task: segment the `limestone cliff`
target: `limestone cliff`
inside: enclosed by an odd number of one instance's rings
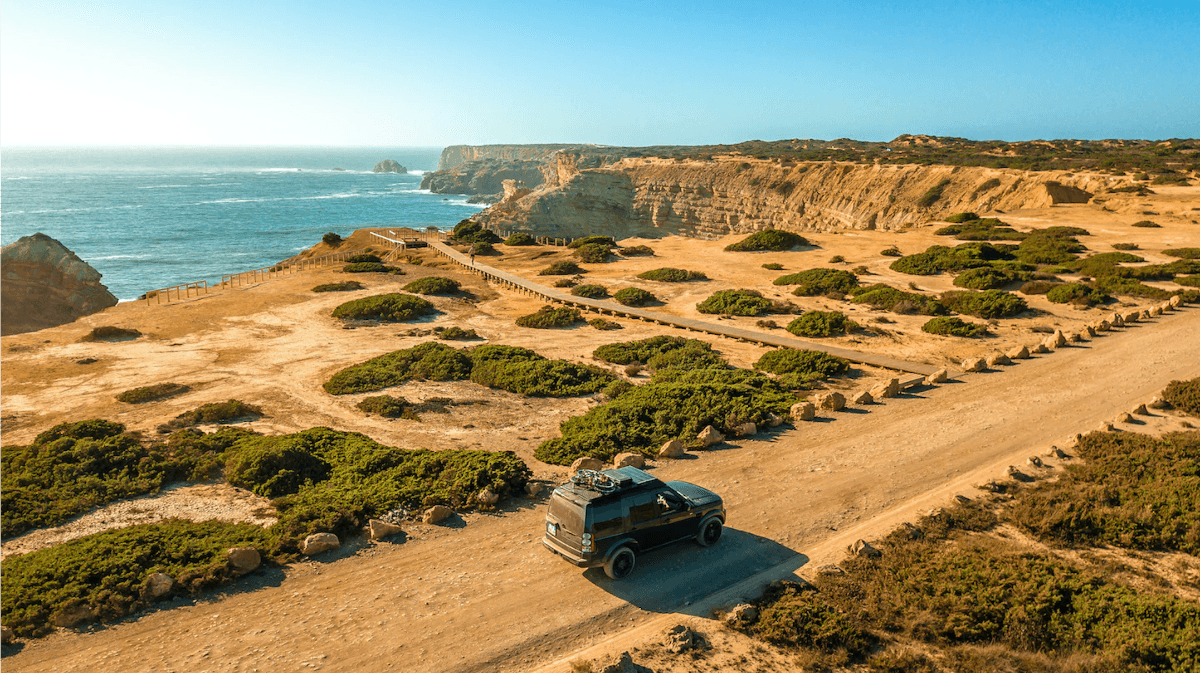
[[[894,229],[961,211],[987,212],[1087,202],[1095,192],[1123,179],[1058,171],[1028,171],[979,167],[903,165],[757,159],[732,154],[707,158],[625,158],[596,166],[596,157],[559,151],[546,166],[543,185],[526,194],[521,189],[473,218],[493,228],[563,236],[579,236],[601,233],[619,236],[679,234],[705,238],[772,228],[801,231],[842,228]],[[930,203],[930,194],[940,191],[940,196]]]
[[[503,182],[511,180],[521,182],[531,189],[539,187],[544,182],[544,161],[489,159],[474,160],[458,164],[451,168],[426,174],[422,177],[421,188],[440,194],[460,194],[477,196],[486,201],[495,201],[500,199],[503,192]]]
[[[481,161],[488,159],[504,161],[527,161],[542,162],[555,153],[561,151],[581,152],[598,146],[579,144],[531,144],[527,145],[511,144],[509,145],[455,145],[444,148],[439,161],[438,171],[450,170],[466,162]]]
[[[101,275],[58,241],[42,233],[36,233],[3,247],[0,260],[0,334],[7,335],[34,331],[67,323],[117,304],[118,300],[100,283]]]

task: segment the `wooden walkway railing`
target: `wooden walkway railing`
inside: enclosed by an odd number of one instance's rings
[[[431,241],[430,245],[441,254],[490,281],[514,290],[542,298],[548,301],[602,314],[618,316],[775,347],[786,347],[821,351],[853,362],[926,376],[941,368],[932,365],[907,361],[789,337],[779,336],[767,333],[624,306],[615,302],[578,297],[477,262],[472,263],[468,256],[457,251],[440,241]],[[920,378],[901,382],[906,387],[920,381]]]

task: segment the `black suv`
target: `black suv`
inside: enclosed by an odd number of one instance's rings
[[[550,498],[543,545],[578,567],[603,567],[607,575],[614,579],[623,579],[633,571],[637,554],[681,540],[693,539],[702,546],[710,546],[719,540],[726,515],[722,499],[715,493],[689,483],[676,481],[665,483],[644,471],[631,467],[599,471],[579,470],[568,483],[555,489]]]

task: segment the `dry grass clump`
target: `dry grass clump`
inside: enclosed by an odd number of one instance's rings
[[[176,383],[162,383],[124,391],[116,396],[117,401],[132,404],[139,404],[164,399],[190,391],[188,386]]]

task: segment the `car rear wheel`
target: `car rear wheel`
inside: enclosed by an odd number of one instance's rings
[[[714,517],[704,521],[697,535],[696,540],[700,545],[706,547],[711,546],[717,542],[721,536],[723,527],[720,519]]]
[[[610,557],[604,567],[605,572],[611,579],[618,580],[626,578],[633,572],[636,562],[636,556],[631,548],[624,546],[614,552]]]

